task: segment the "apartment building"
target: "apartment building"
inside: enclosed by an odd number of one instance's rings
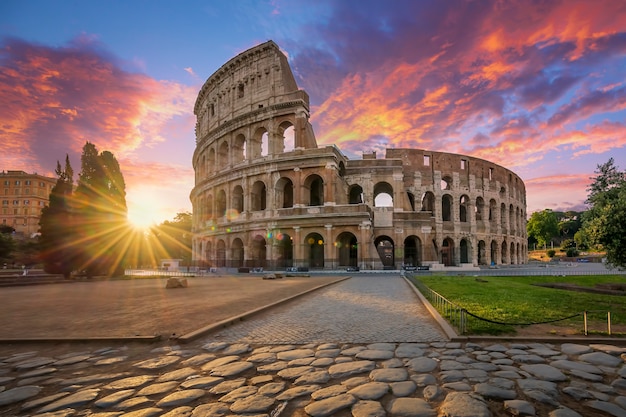
[[[51,178],[36,174],[30,174],[23,171],[13,170],[3,171],[0,174],[1,205],[0,224],[10,226],[14,228],[18,236],[27,237],[33,236],[39,229],[39,221],[42,209],[48,204],[51,191],[56,182],[56,178]]]

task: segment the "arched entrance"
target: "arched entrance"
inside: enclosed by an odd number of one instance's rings
[[[356,267],[358,263],[358,246],[356,237],[352,233],[348,232],[342,232],[337,238],[335,242],[335,246],[337,249],[337,258],[340,266],[349,266]]]
[[[250,256],[251,267],[266,267],[266,241],[262,236],[258,235],[253,238]]]
[[[460,262],[464,264],[471,263],[471,246],[470,241],[469,243],[467,239],[462,239],[460,243]]]
[[[224,241],[220,239],[217,243],[216,254],[216,266],[219,267],[224,267],[225,265],[226,253],[226,246]]]
[[[405,266],[420,266],[422,261],[422,254],[421,256],[422,245],[420,239],[416,236],[413,235],[406,238],[404,242],[404,262],[403,260]]]
[[[308,252],[306,258],[308,260],[308,264],[309,268],[324,268],[324,239],[320,234],[316,233],[312,233],[307,235],[305,239],[305,247]]]
[[[231,266],[237,268],[243,266],[244,256],[244,252],[243,243],[241,239],[237,238],[233,240],[231,247],[232,253]]]
[[[275,248],[276,266],[279,268],[287,268],[293,266],[293,243],[292,239],[290,235],[283,233],[279,232],[274,236],[275,240],[274,242]]]
[[[375,239],[375,246],[383,266],[383,268],[388,269],[393,269],[395,266],[395,246],[393,241],[390,237],[386,236],[380,236]]]
[[[443,242],[441,251],[442,263],[446,266],[454,266],[454,241],[450,238],[446,238]]]
[[[478,264],[481,265],[486,265],[487,261],[486,254],[486,245],[484,241],[480,240],[478,243]]]

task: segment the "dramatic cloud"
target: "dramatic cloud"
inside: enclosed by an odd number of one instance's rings
[[[80,168],[79,156],[86,141],[94,143],[98,149],[112,151],[120,162],[125,175],[130,203],[135,190],[155,184],[157,188],[164,185],[163,173],[173,174],[173,166],[157,165],[143,159],[138,163],[137,155],[145,156],[148,151],[167,141],[182,139],[193,142],[193,118],[191,112],[197,89],[169,81],[159,81],[142,74],[123,70],[123,64],[112,57],[95,42],[81,38],[64,47],[54,48],[9,38],[0,47],[0,140],[3,150],[0,160],[4,169],[20,169],[52,176],[57,160],[63,161],[66,153],[70,155],[76,174]],[[178,168],[176,189],[184,188],[187,195],[193,184],[192,167]]]
[[[122,70],[121,65],[93,43],[75,42],[65,47],[55,48],[9,39],[0,48],[0,139],[14,161],[20,161],[20,167],[29,171],[36,167],[48,172],[53,170],[56,159],[64,159],[64,154],[78,155],[86,141],[92,141],[98,148],[112,151],[120,159],[143,147],[149,147],[166,140],[163,132],[176,117],[188,117],[197,89],[170,82],[155,80],[145,75]]]
[[[626,89],[624,74],[626,59],[626,3],[616,0],[587,1],[513,2],[451,0],[443,2],[405,2],[362,8],[353,1],[336,2],[328,22],[307,28],[309,36],[316,43],[301,47],[294,42],[287,45],[300,83],[312,96],[312,118],[320,144],[337,144],[349,155],[359,156],[362,151],[381,150],[387,147],[413,147],[462,153],[491,160],[513,169],[541,162],[550,152],[567,151],[575,158],[588,153],[600,154],[625,148]]]

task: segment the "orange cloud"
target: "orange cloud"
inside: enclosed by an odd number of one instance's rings
[[[17,169],[52,171],[57,159],[62,160],[65,154],[78,155],[86,141],[94,142],[99,149],[112,151],[119,158],[133,153],[141,147],[164,141],[162,130],[173,118],[186,116],[193,106],[197,89],[171,82],[155,80],[145,75],[124,71],[112,60],[99,52],[95,45],[83,43],[57,49],[12,39],[8,41],[0,51],[0,139],[5,149],[10,149],[14,160],[22,160],[27,166],[12,166]],[[191,124],[188,132],[193,135]]]

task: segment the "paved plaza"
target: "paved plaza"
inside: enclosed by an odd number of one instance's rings
[[[56,343],[0,343],[0,415],[50,417],[68,416],[129,417],[164,416],[168,417],[237,416],[330,416],[501,417],[515,415],[560,417],[593,416],[626,416],[626,349],[611,344],[525,341],[450,341],[405,280],[394,274],[361,274],[335,283],[339,277],[305,281],[310,288],[323,287],[185,343],[173,338],[150,343],[128,341]],[[257,277],[242,278],[249,287],[244,291],[238,277],[223,277],[221,297],[226,297],[228,283],[241,292],[246,302],[231,300],[240,310],[259,308],[248,299],[256,291],[264,292],[277,281],[266,282]],[[298,280],[292,283],[285,281],[272,288],[282,294],[264,295],[265,301],[282,300],[287,293],[299,294],[307,287]],[[71,285],[39,286],[42,293],[58,292]],[[126,282],[147,304],[157,301]],[[209,298],[199,295],[207,310],[212,303],[220,304],[223,300]],[[196,325],[205,327],[212,321],[204,316]],[[177,297],[196,286],[193,281],[188,289],[176,289]],[[48,305],[43,315],[54,314],[55,308]],[[107,285],[95,286],[104,292]]]

